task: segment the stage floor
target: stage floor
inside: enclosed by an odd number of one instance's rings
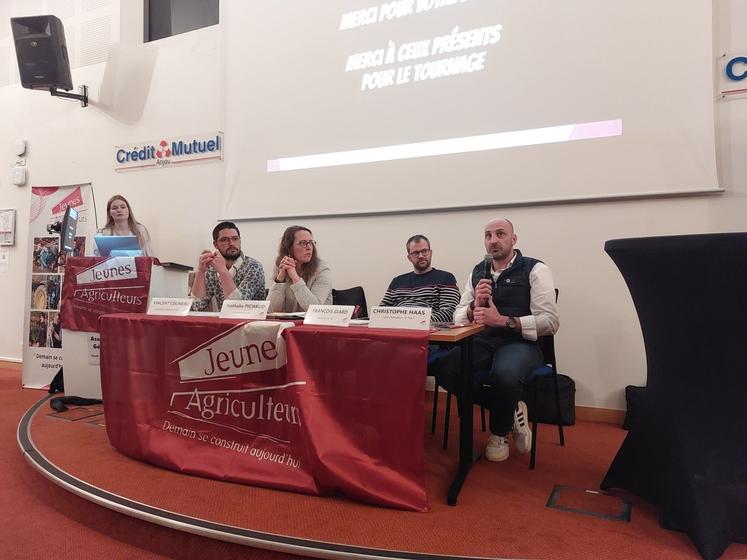
[[[478,460],[465,484],[456,507],[446,506],[446,492],[457,465],[457,423],[453,418],[449,450],[441,449],[441,429],[434,435],[426,434],[426,482],[430,511],[423,513],[405,512],[358,503],[341,496],[319,497],[236,484],[168,471],[126,457],[109,446],[102,406],[74,407],[63,413],[52,412],[45,397],[25,414],[18,427],[19,443],[27,459],[40,473],[71,492],[100,505],[157,524],[213,538],[281,552],[325,558],[436,558],[440,557],[505,558],[629,558],[634,556],[668,558],[699,557],[684,535],[660,529],[654,509],[630,496],[593,494],[624,437],[626,432],[612,425],[580,422],[566,431],[566,447],[558,446],[556,427],[541,425],[536,470],[528,471],[528,457],[515,454],[501,464]],[[632,501],[633,515],[629,522],[617,516],[624,500]],[[476,417],[476,449],[482,449],[486,438]],[[424,426],[430,426],[430,393],[424,405]],[[562,509],[547,507],[552,495],[559,504]]]

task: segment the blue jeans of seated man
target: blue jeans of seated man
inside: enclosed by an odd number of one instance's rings
[[[525,380],[542,362],[542,355],[538,346],[532,342],[516,341],[506,341],[499,339],[477,336],[473,339],[473,371],[489,370],[481,379],[475,379],[475,401],[489,409],[490,415],[489,425],[491,433],[502,436],[507,435],[512,429],[516,405],[521,397]],[[434,366],[437,382],[458,397],[458,378],[460,371],[461,352],[459,348],[454,348]]]
[[[448,354],[448,349],[439,345],[435,344],[430,344],[428,350],[427,371],[427,375],[433,375],[434,368],[438,362]]]

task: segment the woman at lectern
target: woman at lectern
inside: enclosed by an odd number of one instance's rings
[[[153,256],[153,252],[150,244],[150,236],[146,227],[135,220],[134,215],[128,202],[122,195],[114,195],[107,203],[107,221],[104,227],[98,231],[98,235],[111,236],[135,236],[142,251],[144,256]],[[98,250],[94,253],[98,254]]]
[[[291,226],[286,229],[281,239],[274,269],[274,280],[268,295],[270,312],[285,312],[306,311],[311,304],[332,304],[332,283],[331,270],[319,257],[311,230],[302,226]]]

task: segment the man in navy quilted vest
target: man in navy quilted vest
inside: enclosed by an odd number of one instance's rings
[[[520,453],[527,453],[531,447],[531,432],[528,425],[526,404],[521,399],[524,382],[534,369],[542,364],[542,354],[536,343],[538,336],[555,334],[559,326],[559,322],[553,277],[549,267],[537,259],[522,255],[515,247],[517,239],[512,223],[504,218],[497,218],[487,224],[484,231],[485,259],[476,264],[468,277],[465,288],[454,314],[454,322],[485,324],[486,329],[474,336],[473,362],[475,371],[484,372],[475,382],[480,388],[481,401],[490,412],[490,434],[484,456],[491,461],[504,461],[510,456],[509,435],[513,437],[515,448]],[[435,366],[435,373],[439,384],[457,394],[460,359],[460,349],[454,349]]]

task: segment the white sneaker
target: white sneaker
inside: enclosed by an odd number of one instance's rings
[[[509,456],[509,449],[508,436],[500,436],[493,434],[491,434],[488,439],[485,454],[486,459],[495,462],[505,461]]]
[[[528,424],[528,411],[526,403],[522,401],[518,401],[516,410],[514,416],[514,422],[512,430],[514,441],[517,451],[521,454],[526,454],[531,450],[532,438],[532,433]]]

